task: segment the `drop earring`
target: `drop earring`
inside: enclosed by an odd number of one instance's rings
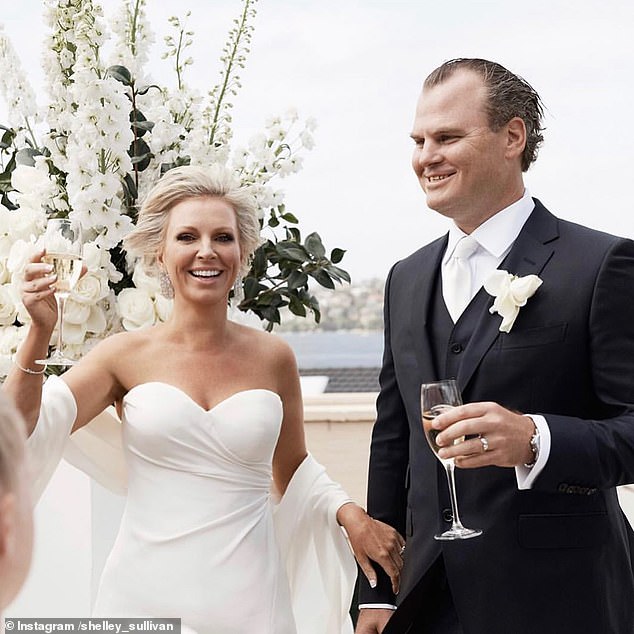
[[[243,277],[239,274],[236,278],[233,287],[233,292],[231,301],[232,305],[237,308],[244,299]]]
[[[163,296],[167,299],[174,299],[174,289],[171,280],[169,276],[165,270],[161,268],[159,271],[159,277],[160,291]]]

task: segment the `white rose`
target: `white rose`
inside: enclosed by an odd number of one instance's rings
[[[16,318],[17,314],[17,308],[10,288],[6,285],[2,285],[0,288],[0,325],[5,326],[12,325]]]
[[[27,329],[14,326],[8,326],[0,329],[0,354],[5,355],[13,355],[24,338],[21,332]]]
[[[101,334],[106,330],[107,324],[106,316],[104,310],[98,305],[92,305],[90,308],[90,314],[86,322],[86,331],[95,334]]]
[[[83,304],[95,304],[100,300],[107,296],[109,291],[107,280],[103,277],[88,273],[78,281],[72,293],[72,299],[76,302]]]
[[[0,377],[6,377],[9,373],[13,366],[12,356],[0,354]]]
[[[38,248],[34,242],[28,242],[24,240],[17,240],[11,248],[7,262],[7,267],[12,274],[20,276],[29,261]]]
[[[35,190],[50,190],[52,183],[51,179],[45,171],[32,166],[21,164],[17,164],[11,175],[11,184],[14,189],[22,193],[29,193]]]
[[[46,219],[45,213],[41,208],[41,199],[37,197],[37,203],[34,204],[32,200],[26,196],[21,196],[19,200],[20,209],[16,211],[12,212],[10,236],[14,239],[19,239],[30,240],[32,236],[36,236],[40,234],[43,229]]]
[[[0,284],[3,284],[10,280],[10,274],[8,270],[7,265],[6,259],[0,257]]]
[[[121,291],[117,298],[118,311],[122,319],[122,324],[125,329],[129,331],[149,326],[155,323],[156,316],[152,299],[148,292],[142,289],[134,288],[126,288]]]
[[[139,262],[135,267],[132,277],[132,281],[136,287],[145,290],[152,295],[156,295],[160,294],[160,282],[156,276],[148,274],[144,266]]]
[[[76,301],[72,298],[70,298],[65,302],[64,315],[64,324],[73,324],[75,325],[84,324],[90,316],[90,306]]]
[[[105,275],[109,281],[116,282],[121,281],[122,275],[112,263],[109,252],[101,248],[94,242],[84,243],[83,250],[83,259],[88,271],[98,275]]]
[[[63,344],[70,346],[83,344],[86,333],[86,323],[84,322],[79,324],[75,323],[67,323],[65,318],[64,322],[63,335]],[[53,345],[56,345],[56,339],[52,340]]]

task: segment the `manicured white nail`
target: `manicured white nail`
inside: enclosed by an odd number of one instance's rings
[[[376,588],[377,584],[377,581],[374,579],[370,579],[369,583],[370,583],[371,588]]]

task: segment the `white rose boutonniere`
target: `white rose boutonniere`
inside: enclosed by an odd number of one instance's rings
[[[497,313],[503,318],[498,331],[509,333],[519,313],[519,309],[526,304],[527,300],[536,292],[543,282],[537,275],[531,275],[520,277],[499,269],[493,272],[485,282],[484,287],[489,294],[495,297],[495,301],[490,309],[490,313]]]

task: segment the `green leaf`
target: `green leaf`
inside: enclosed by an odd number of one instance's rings
[[[306,248],[310,254],[317,258],[321,258],[325,257],[325,249],[322,242],[321,238],[315,231],[306,237],[305,244]]]
[[[151,88],[155,88],[161,92],[161,88],[157,85],[149,85],[147,86],[143,86],[136,90],[136,94],[141,96],[147,94],[147,93]]]
[[[126,86],[133,86],[133,81],[132,76],[130,72],[126,67],[119,65],[113,65],[106,69],[106,76],[111,77],[120,82]]]
[[[132,129],[136,132],[136,136],[139,137],[143,136],[146,132],[151,131],[154,126],[153,122],[148,121],[144,114],[139,110],[134,107],[130,113],[129,118],[131,125]]]
[[[351,282],[350,276],[348,272],[340,268],[333,265],[328,265],[324,268],[330,275],[339,281],[345,281],[349,283]]]
[[[147,132],[151,131],[155,124],[149,121],[135,121],[137,122],[132,122],[131,127],[138,131],[138,137],[142,136]]]
[[[306,317],[307,313],[304,305],[299,298],[295,296],[291,296],[290,300],[289,309],[292,313],[298,316],[302,317]]]
[[[1,196],[0,197],[1,204],[8,209],[12,211],[17,210],[19,207],[13,203],[12,203],[8,197],[6,192],[2,192]]]
[[[153,156],[151,153],[146,154],[132,157],[131,160],[132,165],[136,167],[137,171],[141,172],[145,170],[149,165]]]
[[[128,214],[132,217],[136,219],[136,211],[135,204],[138,197],[138,190],[134,178],[130,174],[126,174],[122,180],[122,185],[126,201],[126,205],[128,209]]]
[[[292,223],[293,224],[298,224],[298,220],[296,216],[289,212],[287,212],[281,214],[281,218],[288,222]]]
[[[0,128],[5,130],[5,131],[1,138],[0,143],[0,148],[5,149],[9,148],[12,144],[15,138],[16,134],[13,130],[5,128],[4,126],[0,126]]]
[[[330,259],[333,264],[338,264],[342,260],[344,255],[346,252],[345,250],[338,248],[334,248],[331,252]]]
[[[299,229],[295,227],[285,227],[286,235],[287,240],[299,243],[301,243],[301,234]]]
[[[132,143],[128,151],[129,155],[130,155],[132,164],[138,172],[145,170],[149,165],[153,156],[149,146],[142,138],[136,138]]]
[[[265,275],[267,268],[267,258],[265,250],[265,244],[257,248],[252,259],[251,267],[251,271],[254,276],[259,279]]]
[[[334,290],[335,289],[335,285],[332,279],[328,273],[323,269],[318,269],[310,272],[309,271],[309,275],[315,279],[321,286]]]
[[[260,284],[258,279],[254,277],[249,276],[244,279],[243,285],[245,297],[245,301],[254,299],[258,296],[260,292],[266,290],[266,286]]]
[[[15,153],[15,159],[18,164],[30,166],[35,166],[34,157],[41,155],[40,151],[33,148],[22,148]]]
[[[143,139],[137,138],[132,142],[128,151],[129,155],[133,158],[139,156],[143,156],[151,154],[151,150],[149,146]]]
[[[292,289],[297,289],[305,286],[308,282],[308,277],[303,271],[297,270],[293,270],[288,277],[287,280],[288,287]]]
[[[302,263],[307,260],[308,253],[302,246],[288,241],[276,243],[275,248],[276,253],[281,257],[292,261]]]
[[[262,309],[261,313],[264,318],[272,324],[281,324],[280,312],[278,308],[271,306],[267,306]]]
[[[308,295],[308,297],[304,300],[311,309],[311,310],[315,310],[319,311],[320,307],[318,299],[313,295]]]

